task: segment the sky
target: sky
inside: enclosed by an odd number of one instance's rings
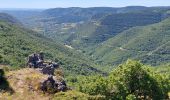
[[[0,8],[51,8],[64,7],[62,8],[69,7],[117,7],[134,6],[166,6],[170,6],[170,0],[0,0]]]

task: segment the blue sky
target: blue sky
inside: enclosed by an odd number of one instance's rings
[[[110,7],[116,7],[133,6],[139,5],[142,6],[170,6],[170,0],[0,0],[0,8],[47,8],[64,7],[97,7],[101,6]]]

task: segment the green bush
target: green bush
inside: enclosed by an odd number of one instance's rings
[[[106,97],[106,99],[121,100],[130,99],[128,100],[143,99],[150,99],[159,100],[167,98],[168,94],[168,91],[170,91],[170,86],[169,77],[165,75],[159,74],[150,69],[149,67],[144,65],[139,62],[130,60],[128,60],[125,64],[119,65],[116,69],[112,71],[108,77],[94,76],[92,77],[82,78],[80,82],[79,89],[82,92],[87,93],[91,95],[102,95]]]
[[[146,99],[148,98],[157,99],[161,99],[166,98],[168,91],[165,89],[168,89],[168,83],[167,79],[166,79],[162,76],[156,73],[155,73],[150,69],[146,66],[138,62],[129,60],[125,64],[121,65],[115,70],[111,73],[109,80],[111,84],[110,86],[115,86],[118,88],[116,92],[117,95],[113,94],[112,97],[120,97],[123,99],[124,99],[130,94],[134,94],[136,98]]]

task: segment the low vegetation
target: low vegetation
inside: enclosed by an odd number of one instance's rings
[[[115,69],[111,72],[109,76],[105,77],[100,76],[86,77],[82,79],[80,79],[78,83],[79,83],[78,90],[82,92],[87,93],[91,95],[101,95],[105,97],[105,99],[120,100],[124,99],[122,100],[128,99],[126,100],[137,99],[152,99],[157,100],[168,99],[168,92],[170,92],[170,77],[167,75],[159,73],[154,72],[150,67],[142,64],[136,61],[133,61],[129,60],[124,64],[120,65]]]
[[[13,89],[14,93],[10,94],[9,92],[1,92],[0,94],[0,98],[5,99],[16,98],[17,100],[28,99],[28,100],[32,98],[37,100],[41,99],[45,100],[50,98],[56,100],[60,99],[65,100],[69,99],[70,100],[106,100],[110,99],[115,100],[123,100],[121,99],[128,100],[134,100],[143,99],[148,100],[152,99],[157,100],[168,99],[170,95],[168,94],[170,91],[170,76],[161,73],[156,71],[148,66],[144,65],[139,62],[130,60],[129,60],[125,63],[120,65],[112,71],[109,75],[110,76],[104,76],[106,77],[95,75],[97,76],[84,77],[86,76],[77,76],[73,78],[75,79],[68,77],[66,77],[68,85],[72,90],[68,90],[67,92],[61,92],[54,94],[43,94],[38,87],[39,80],[44,79],[42,78],[48,77],[47,76],[40,73],[40,72],[33,69],[23,69],[15,71],[6,71],[6,75],[5,76],[7,81],[12,89]],[[60,70],[55,72],[57,75],[61,74]]]

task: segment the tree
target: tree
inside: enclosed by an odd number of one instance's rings
[[[124,64],[120,65],[117,69],[113,71],[109,77],[110,81],[109,83],[112,85],[108,85],[114,87],[116,86],[117,89],[116,94],[110,95],[114,98],[117,98],[126,99],[127,96],[131,94],[134,95],[135,95],[136,98],[143,99],[151,99],[158,100],[166,98],[167,92],[169,91],[165,91],[165,88],[168,83],[167,82],[169,81],[165,81],[162,76],[155,73],[150,69],[146,66],[142,64],[141,63],[136,61],[129,60]]]

